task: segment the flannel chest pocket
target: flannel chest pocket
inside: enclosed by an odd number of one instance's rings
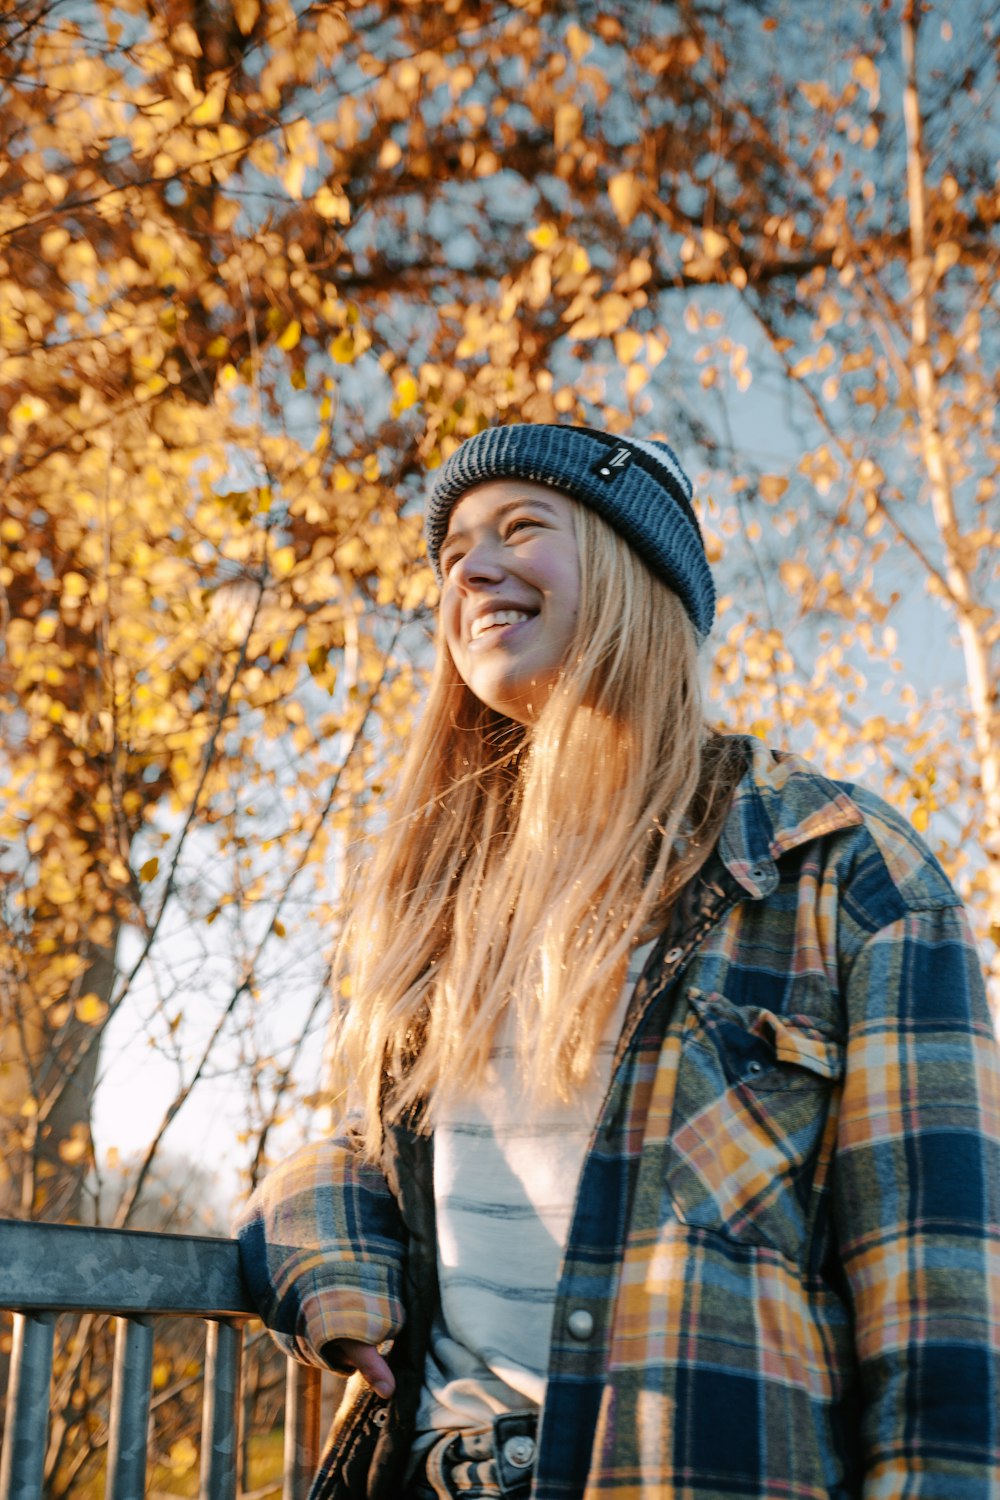
[[[843,1047],[828,1029],[803,1015],[782,1016],[757,1007],[737,1007],[720,995],[691,990],[679,1062],[667,1171],[667,1186],[676,1214],[685,1224],[716,1230],[742,1243],[770,1245],[795,1262],[800,1257],[812,1223],[812,1206],[829,1164],[828,1123],[831,1097],[843,1073]]]

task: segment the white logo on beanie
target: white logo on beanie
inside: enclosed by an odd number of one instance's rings
[[[599,466],[597,472],[603,477],[610,477],[614,470],[624,471],[630,464],[632,460],[632,454],[629,448],[619,447],[613,455]]]

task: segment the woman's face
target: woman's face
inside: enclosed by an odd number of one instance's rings
[[[461,678],[478,699],[498,713],[524,724],[532,722],[546,703],[566,656],[576,625],[580,587],[579,557],[573,521],[574,501],[547,486],[526,481],[503,479],[484,482],[467,491],[454,507],[439,557],[443,578],[441,611],[445,640]]]

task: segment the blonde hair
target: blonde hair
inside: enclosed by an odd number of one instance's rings
[[[583,506],[573,506],[580,560],[580,610],[566,665],[544,708],[529,729],[502,717],[474,698],[457,673],[440,631],[429,702],[405,763],[386,827],[358,891],[341,949],[341,970],[350,973],[352,994],[340,1036],[341,1060],[365,1109],[368,1154],[378,1153],[382,1121],[406,1115],[427,1130],[434,1124],[435,1104],[448,1090],[471,1090],[482,1080],[500,1018],[512,1005],[520,1073],[531,1094],[565,1096],[589,1073],[634,944],[664,922],[677,893],[704,862],[715,842],[744,762],[737,743],[706,733],[702,716],[696,631],[678,599],[607,524]]]

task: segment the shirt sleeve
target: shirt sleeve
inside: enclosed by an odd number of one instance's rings
[[[997,1045],[973,940],[961,906],[910,912],[873,935],[858,955],[848,979],[849,1038],[833,1187],[840,1253],[853,1305],[861,1387],[866,1500],[885,1500],[905,1494],[912,1500],[1000,1500],[1000,1072]]]
[[[373,1346],[395,1337],[404,1323],[402,1286],[406,1239],[398,1208],[379,1170],[358,1158],[348,1128],[335,1137],[305,1147],[274,1168],[257,1188],[236,1224],[245,1281],[262,1317],[282,1351],[306,1363],[337,1369],[325,1348],[334,1339],[351,1338]]]

